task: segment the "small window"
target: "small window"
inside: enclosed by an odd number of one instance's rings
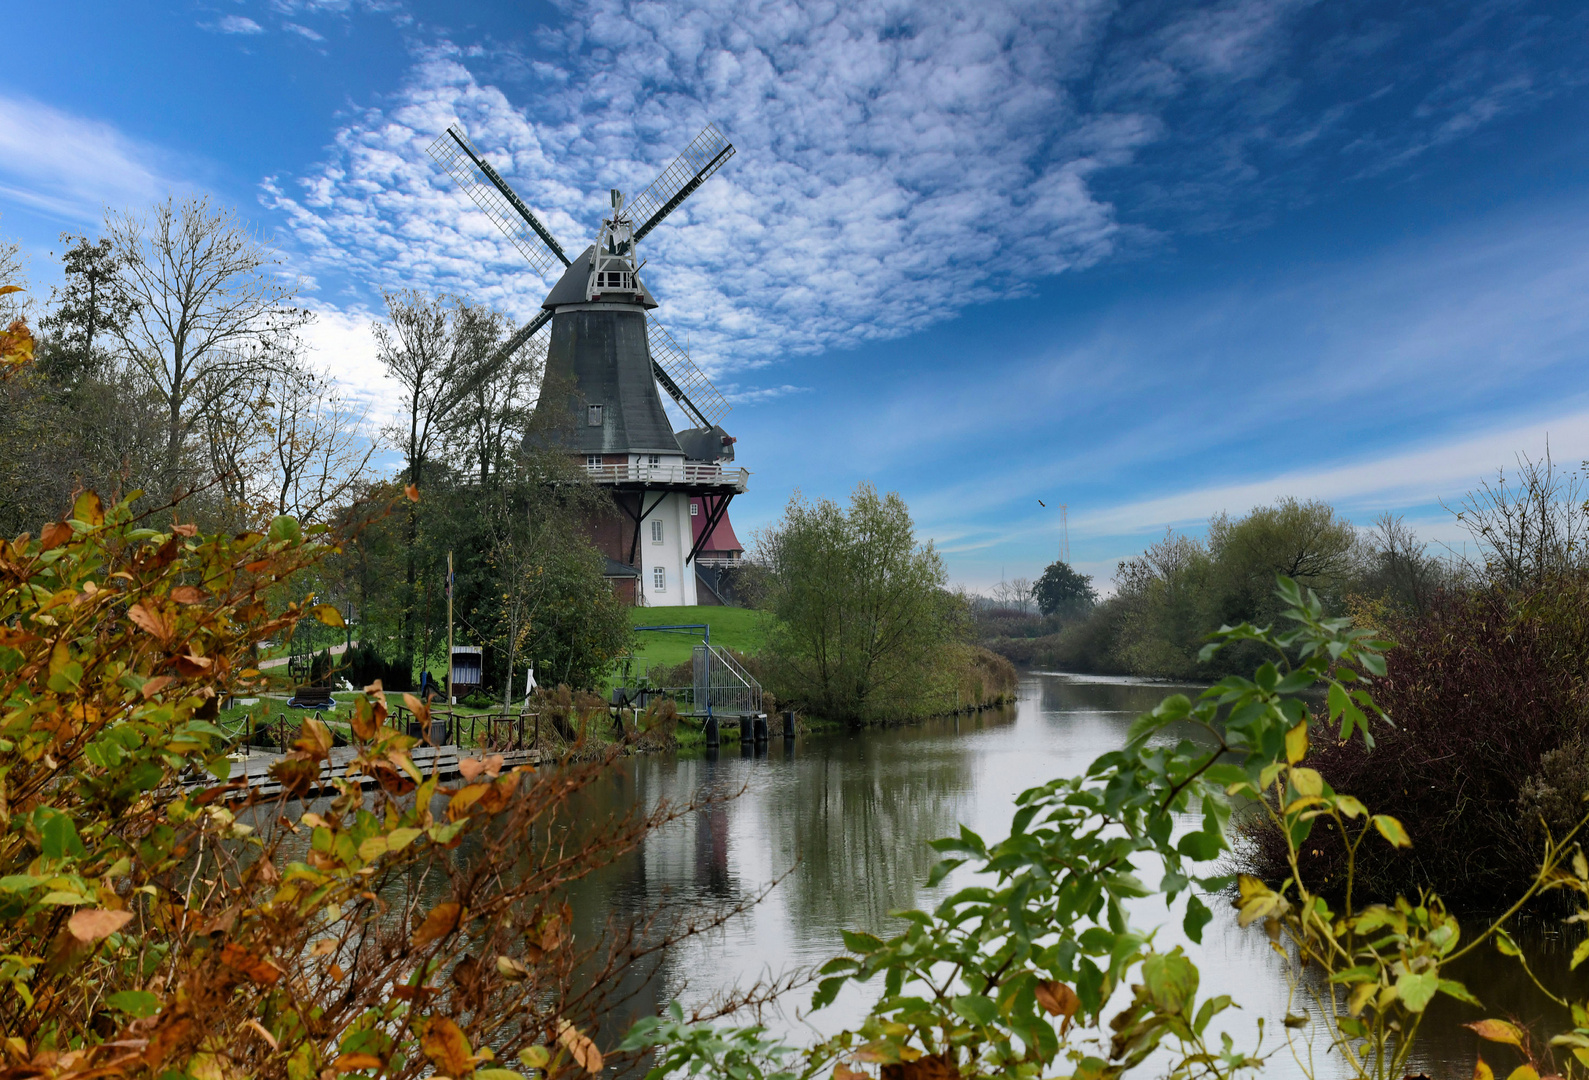
[[[660,465],[661,461],[661,454],[649,454],[647,457],[647,464],[654,466]]]
[[[663,543],[663,521],[654,519],[651,523],[651,539],[653,544],[659,545]]]
[[[690,515],[693,517],[698,516],[699,505],[693,501],[690,506]]]
[[[603,464],[603,457],[599,454],[586,455],[586,464],[588,468],[600,468]]]
[[[591,404],[587,406],[587,425],[593,427],[601,427],[603,423],[603,405],[599,404]]]
[[[666,592],[666,572],[664,566],[657,566],[653,568],[653,586],[655,592]]]

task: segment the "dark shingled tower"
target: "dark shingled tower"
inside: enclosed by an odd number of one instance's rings
[[[724,465],[734,460],[733,439],[719,426],[728,404],[650,312],[659,306],[640,279],[635,245],[716,171],[735,151],[711,125],[642,193],[627,203],[621,191],[611,191],[612,214],[603,220],[596,242],[573,260],[455,125],[433,143],[429,152],[506,234],[536,270],[544,275],[561,263],[564,272],[543,303],[541,313],[502,346],[506,355],[526,346],[545,350],[545,388],[536,410],[568,410],[573,425],[549,424],[542,429],[562,431],[556,444],[581,459],[593,481],[610,489],[616,515],[592,525],[592,538],[607,557],[613,586],[634,602],[697,603],[696,559],[702,542],[725,517],[730,499],[745,489],[747,472]],[[659,386],[698,426],[675,433],[664,407]],[[539,340],[538,331],[550,322],[550,334]]]

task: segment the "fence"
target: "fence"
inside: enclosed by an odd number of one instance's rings
[[[706,643],[694,647],[693,664],[694,678],[693,697],[696,714],[705,714],[708,704],[713,714],[757,715],[762,712],[762,686],[723,649]]]

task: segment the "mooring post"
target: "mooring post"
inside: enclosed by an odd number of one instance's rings
[[[708,749],[716,749],[720,744],[719,730],[717,718],[709,713],[706,720],[705,731],[706,745]]]
[[[768,720],[764,714],[758,714],[753,721],[753,728],[755,743],[762,744],[769,742],[769,733]]]
[[[795,714],[793,709],[783,711],[783,738],[788,741],[792,742],[795,738]]]

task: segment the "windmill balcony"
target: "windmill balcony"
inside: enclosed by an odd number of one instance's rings
[[[637,486],[655,488],[676,488],[680,490],[729,490],[742,494],[747,488],[749,471],[741,468],[726,468],[717,464],[698,462],[665,464],[630,463],[624,464],[585,464],[586,472],[596,484],[616,486]]]

